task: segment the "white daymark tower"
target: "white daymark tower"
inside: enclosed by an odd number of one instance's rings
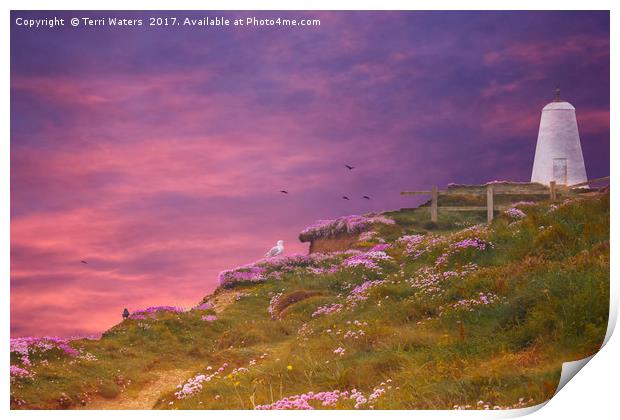
[[[546,105],[542,111],[531,181],[547,185],[553,180],[559,185],[571,185],[587,181],[585,166],[576,119],[575,109],[570,103],[560,100],[560,92],[557,88],[554,101]]]

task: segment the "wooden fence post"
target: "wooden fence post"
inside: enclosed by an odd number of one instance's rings
[[[556,200],[557,198],[556,182],[555,181],[551,181],[550,184],[550,199],[552,200]]]
[[[437,186],[433,186],[432,189],[431,193],[432,197],[431,202],[431,221],[433,222],[437,222],[438,218],[438,193]]]
[[[487,185],[487,220],[489,224],[493,219],[494,215],[493,190],[493,186],[491,185]]]

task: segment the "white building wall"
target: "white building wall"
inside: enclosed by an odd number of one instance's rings
[[[541,118],[533,168],[531,182],[537,182],[547,185],[552,181],[556,181],[556,183],[570,185],[587,181],[586,171],[580,142],[574,106],[567,102],[552,102],[543,108]]]

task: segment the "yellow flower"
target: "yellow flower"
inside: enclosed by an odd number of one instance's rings
[[[238,381],[237,380],[234,384],[235,386],[239,386],[240,382]]]
[[[228,379],[232,379],[232,374],[228,374],[227,377]]]
[[[293,366],[292,365],[288,365],[287,368],[288,372],[289,371],[293,370]]]

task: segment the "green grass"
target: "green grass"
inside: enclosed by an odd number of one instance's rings
[[[161,314],[154,320],[127,320],[108,330],[99,341],[83,340],[72,345],[97,357],[96,361],[74,359],[58,354],[48,358],[47,366],[35,361],[33,378],[16,379],[11,386],[12,408],[60,408],[59,399],[64,393],[73,408],[95,395],[113,399],[120,393],[136,393],[158,372],[182,368],[191,372],[207,374],[227,362],[229,366],[222,375],[202,384],[202,389],[186,399],[176,399],[174,382],[154,406],[163,409],[251,409],[254,405],[271,403],[287,396],[309,392],[359,389],[367,395],[377,387],[385,388],[385,394],[371,405],[378,409],[450,409],[455,405],[479,408],[478,401],[502,407],[539,404],[554,395],[563,362],[589,356],[600,348],[607,326],[609,295],[609,194],[572,200],[552,211],[548,202],[522,208],[528,216],[517,222],[502,214],[487,229],[460,231],[483,220],[484,215],[444,212],[435,226],[427,226],[427,208],[388,213],[398,225],[377,227],[380,236],[391,243],[404,234],[420,233],[440,239],[417,259],[407,255],[402,245],[395,244],[387,252],[394,260],[381,263],[381,274],[357,267],[330,274],[313,275],[303,268],[281,274],[283,278],[221,292],[245,294],[218,313],[217,321],[209,323],[199,319],[204,312],[195,311],[179,314]],[[460,270],[465,264],[476,263],[477,270],[439,281],[439,291],[425,294],[408,282],[422,267],[433,268],[437,258],[454,242],[477,235],[493,245],[484,250],[455,250],[437,272]],[[353,287],[374,279],[387,280],[369,291],[368,299],[336,314],[311,317],[320,305],[344,302]],[[460,300],[476,298],[480,292],[497,295],[497,302],[462,311],[449,307]],[[266,310],[273,295],[282,292],[274,320]],[[360,338],[342,338],[347,330],[364,330]],[[352,400],[342,400],[333,408],[353,408]],[[246,372],[230,376],[231,368],[248,367]],[[346,348],[343,357],[333,353],[337,347]],[[361,327],[352,327],[354,320],[368,323]]]

